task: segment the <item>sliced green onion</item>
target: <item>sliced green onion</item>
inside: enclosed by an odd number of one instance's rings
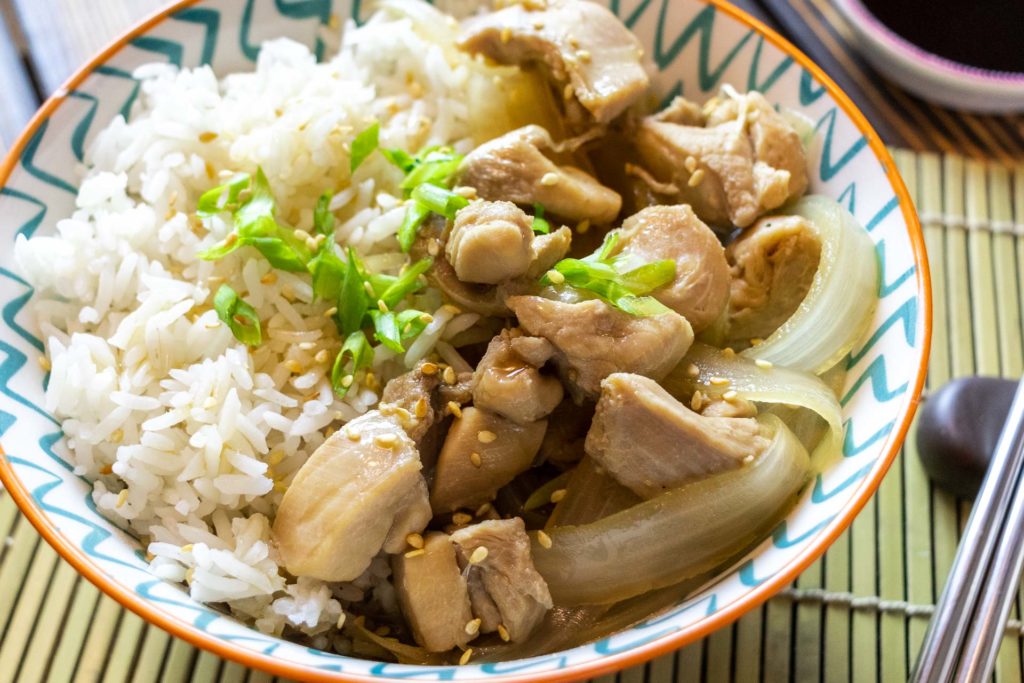
[[[634,294],[639,295],[647,294],[674,280],[676,275],[676,264],[674,260],[666,259],[649,263],[629,271],[621,275],[617,281]]]
[[[208,216],[223,212],[235,212],[239,207],[241,193],[249,188],[251,180],[250,174],[245,173],[237,173],[226,183],[205,192],[198,201],[197,212],[200,216]]]
[[[261,168],[257,168],[256,174],[253,178],[250,186],[252,194],[248,200],[240,205],[234,213],[234,221],[236,228],[241,232],[244,227],[256,224],[268,218],[272,221],[274,216],[275,202],[267,179]]]
[[[431,211],[417,201],[410,201],[407,207],[404,219],[398,230],[397,235],[400,247],[403,252],[408,252],[411,248],[420,227],[429,215]]]
[[[544,218],[545,212],[544,206],[538,203],[533,203],[534,215],[531,226],[532,231],[536,234],[549,234],[551,230],[551,224]]]
[[[328,248],[320,250],[309,263],[308,267],[311,274],[314,293],[319,300],[336,301],[339,297],[345,275],[346,265],[333,250],[333,244],[327,244]]]
[[[250,237],[244,237],[240,240],[246,244],[254,247],[276,268],[290,272],[306,272],[309,259],[309,250],[303,245],[301,247],[281,237],[273,237],[254,236]]]
[[[375,122],[358,134],[353,140],[351,145],[350,164],[350,172],[354,173],[357,169],[377,148],[379,144],[379,137],[380,127],[379,122]]]
[[[330,192],[324,192],[318,200],[314,209],[313,220],[313,225],[315,233],[333,236],[335,225],[335,218],[329,207],[332,196]]]
[[[671,312],[671,310],[655,298],[650,296],[641,296],[627,295],[617,299],[612,303],[615,307],[625,312],[638,317],[643,317],[659,315]]]
[[[599,250],[594,254],[585,258],[584,260],[604,262],[608,260],[611,256],[613,251],[617,245],[620,238],[620,234],[618,230],[614,230],[607,233]]]
[[[428,183],[419,185],[412,190],[411,198],[432,212],[442,215],[450,220],[455,218],[456,213],[470,204],[468,199],[447,189]]]
[[[224,283],[215,294],[213,303],[215,312],[220,320],[227,325],[236,339],[249,346],[258,346],[262,340],[260,321],[254,308],[240,297],[234,289]]]
[[[363,268],[351,246],[347,251],[347,257],[344,266],[337,302],[338,311],[335,316],[336,323],[342,334],[349,335],[361,329],[368,305],[370,301],[364,286]]]
[[[375,330],[374,337],[383,345],[396,353],[402,353],[405,351],[402,341],[402,336],[398,318],[395,312],[391,311],[383,312],[376,309],[370,309],[369,314],[373,322]]]
[[[449,148],[442,148],[430,152],[422,156],[422,161],[419,155],[413,168],[408,171],[406,177],[401,184],[402,190],[411,191],[420,185],[429,184],[448,186],[463,160],[463,156],[454,152]]]
[[[380,300],[384,302],[389,309],[394,309],[409,294],[422,288],[423,284],[419,279],[421,275],[427,272],[433,263],[432,259],[426,258],[418,261],[407,268],[399,277],[395,278],[379,296]]]
[[[426,326],[427,322],[424,318],[425,314],[422,310],[408,309],[397,313],[397,321],[401,334],[402,341],[418,336]]]
[[[353,375],[357,371],[371,366],[374,358],[374,351],[365,334],[362,330],[350,333],[336,357],[332,367],[331,378],[333,388],[338,397],[344,397],[347,393],[352,384],[351,380],[345,382],[345,377]]]
[[[383,149],[382,153],[388,161],[400,169],[403,173],[407,173],[413,169],[417,163],[415,158],[407,152],[403,150],[395,148],[396,149]]]

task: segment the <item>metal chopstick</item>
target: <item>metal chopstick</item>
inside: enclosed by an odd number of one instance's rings
[[[916,683],[943,683],[952,680],[977,608],[984,593],[990,614],[998,613],[1000,585],[993,585],[990,593],[986,583],[1011,507],[1024,470],[1024,379],[1018,387],[989,468],[977,498],[951,569],[947,583],[927,631],[910,680]],[[983,625],[1002,633],[1002,623],[995,624],[990,620]],[[987,640],[983,633],[972,629],[973,636],[981,643]],[[1003,552],[1001,561],[1005,566],[1013,557]]]

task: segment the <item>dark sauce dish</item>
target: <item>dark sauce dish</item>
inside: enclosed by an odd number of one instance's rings
[[[835,0],[835,5],[850,27],[863,55],[879,72],[920,97],[954,109],[991,113],[1024,112],[1024,52],[1017,37],[1024,22],[1024,4],[1018,0],[981,0],[971,3],[948,0]]]

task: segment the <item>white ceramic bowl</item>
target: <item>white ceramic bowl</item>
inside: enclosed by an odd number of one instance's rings
[[[876,70],[922,98],[954,109],[993,113],[1000,113],[1024,111],[1024,74],[987,70],[955,62],[926,51],[903,38],[884,25],[858,0],[835,0],[835,4],[854,33],[862,53]]]
[[[41,108],[0,169],[0,276],[0,440],[7,455],[0,458],[0,478],[26,515],[54,547],[92,582],[144,618],[200,646],[253,667],[298,679],[368,680],[373,678],[558,680],[596,675],[663,654],[729,623],[788,584],[841,534],[877,487],[904,438],[923,383],[930,336],[930,289],[922,236],[912,206],[884,146],[855,107],[821,71],[787,42],[732,6],[718,0],[609,0],[640,38],[660,69],[654,85],[663,95],[678,92],[695,99],[706,99],[724,83],[763,91],[771,102],[805,112],[817,124],[810,155],[811,191],[833,197],[851,209],[875,241],[881,265],[880,303],[871,327],[852,354],[842,400],[847,431],[843,457],[817,476],[788,517],[753,551],[674,609],[596,643],[534,659],[458,667],[420,668],[336,656],[267,636],[191,599],[184,587],[163,582],[149,573],[140,544],[98,514],[90,499],[90,485],[72,474],[58,424],[42,407],[45,373],[36,361],[43,349],[29,308],[30,288],[17,274],[10,247],[17,233],[51,232],[57,220],[71,213],[79,178],[74,170],[95,132],[133,100],[138,84],[129,76],[141,63],[170,59],[188,66],[209,61],[219,74],[251,68],[259,40],[285,35],[311,46],[319,46],[333,18],[361,17],[360,0],[245,0],[184,0],[140,24],[95,57]]]

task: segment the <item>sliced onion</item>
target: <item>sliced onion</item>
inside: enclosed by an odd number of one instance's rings
[[[811,195],[801,199],[786,210],[787,214],[803,216],[816,228],[822,243],[820,262],[807,295],[792,316],[763,342],[742,352],[747,357],[767,360],[777,365],[819,373],[831,368],[848,353],[869,324],[877,302],[878,265],[874,246],[867,233],[843,207],[827,197]]]
[[[829,462],[841,452],[844,431],[840,405],[833,390],[819,378],[809,373],[774,365],[760,364],[736,354],[729,354],[711,346],[695,343],[680,363],[661,382],[663,387],[677,398],[689,396],[697,389],[708,396],[719,398],[727,391],[735,391],[738,397],[755,403],[788,405],[807,409],[817,414],[829,425],[828,433],[814,450],[812,460],[818,469]],[[691,366],[698,368],[695,377]],[[729,380],[726,385],[721,379]]]
[[[627,509],[643,500],[606,473],[600,470],[589,456],[585,456],[574,469],[565,487],[565,495],[556,506],[549,519],[546,528],[558,526],[587,524]]]
[[[719,566],[767,534],[790,506],[810,475],[808,452],[780,419],[768,413],[757,418],[775,433],[770,446],[752,462],[736,469],[675,489],[588,525],[552,527],[547,533],[553,543],[547,549],[534,538],[532,554],[536,568],[546,580],[556,605],[598,604],[616,602],[683,581]]]

